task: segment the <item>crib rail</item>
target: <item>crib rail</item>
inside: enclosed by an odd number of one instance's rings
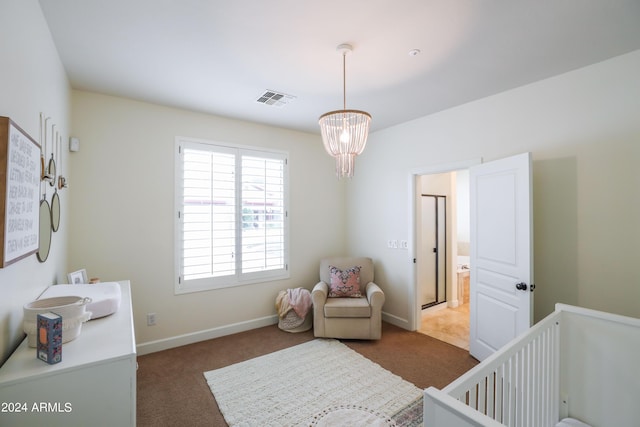
[[[503,425],[520,427],[553,425],[558,418],[559,404],[558,391],[559,347],[559,325],[560,313],[556,311],[532,327],[528,333],[515,340],[446,387],[441,391]]]

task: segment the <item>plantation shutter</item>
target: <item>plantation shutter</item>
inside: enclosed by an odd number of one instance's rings
[[[236,223],[235,200],[235,154],[184,148],[183,237],[183,280],[191,280],[201,278],[222,276],[235,274],[235,227]]]
[[[278,269],[284,268],[284,224],[285,220],[284,199],[284,160],[273,158],[261,158],[243,154],[242,162],[242,273]]]
[[[180,140],[178,146],[176,202],[178,210],[176,229],[176,265],[178,269],[177,293],[218,288],[267,280],[288,277],[287,222],[287,162],[285,153],[256,150]]]

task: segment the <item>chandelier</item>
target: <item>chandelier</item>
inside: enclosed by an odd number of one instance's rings
[[[339,178],[346,177],[353,178],[355,162],[355,157],[363,152],[366,144],[371,118],[370,114],[361,110],[346,110],[346,55],[353,50],[350,44],[341,44],[336,48],[343,55],[343,110],[330,111],[320,116],[319,121],[324,146],[327,152],[336,159],[336,174]]]

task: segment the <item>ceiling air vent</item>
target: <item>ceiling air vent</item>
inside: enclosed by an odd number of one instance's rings
[[[266,90],[257,100],[257,102],[262,104],[280,108],[294,100],[297,97],[270,90]]]

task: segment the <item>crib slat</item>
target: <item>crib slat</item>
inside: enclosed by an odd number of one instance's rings
[[[546,402],[545,407],[544,418],[543,420],[545,424],[550,425],[552,421],[553,406],[553,363],[554,357],[553,353],[556,349],[553,340],[555,328],[553,328],[546,332],[546,348],[544,352],[546,354],[545,363],[545,370],[544,374],[545,380],[545,387],[543,391],[543,398]],[[544,399],[545,395],[547,399]]]
[[[493,372],[487,377],[486,400],[486,414],[495,420],[495,407],[494,403],[495,391],[495,372]]]
[[[538,340],[538,351],[536,357],[538,361],[539,382],[536,399],[536,408],[538,408],[537,417],[536,421],[538,425],[546,425],[546,419],[544,415],[548,404],[543,400],[544,393],[546,389],[546,384],[547,380],[546,375],[546,370],[547,356],[545,352],[548,348],[545,344],[548,331],[545,331]]]
[[[534,346],[532,347],[533,367],[533,396],[531,400],[531,417],[532,421],[538,420],[538,425],[540,422],[540,387],[542,383],[542,371],[540,363],[540,341],[541,337],[535,337],[537,338],[530,343]]]
[[[510,377],[509,400],[509,421],[508,426],[515,427],[517,422],[517,416],[516,409],[517,401],[518,379],[518,372],[517,368],[518,362],[518,352],[510,359]]]
[[[534,403],[536,382],[535,369],[535,360],[534,356],[535,346],[535,340],[532,340],[526,347],[528,363],[527,376],[527,387],[525,397],[526,414],[527,426],[531,427],[535,426],[534,421]]]
[[[527,392],[526,392],[528,385],[527,378],[528,364],[528,360],[526,352],[526,346],[521,349],[522,360],[520,363],[520,370],[519,374],[520,378],[520,387],[518,395],[518,409],[520,422],[519,425],[525,427],[527,427],[526,420],[526,400],[525,400]]]
[[[478,384],[477,393],[477,397],[478,401],[477,408],[478,411],[484,413],[482,414],[486,414],[486,395],[487,379],[485,376]]]
[[[473,409],[478,410],[478,404],[477,393],[478,385],[474,384],[468,392],[468,405],[472,407]]]
[[[496,378],[495,382],[496,386],[495,403],[495,415],[494,419],[502,423],[503,417],[503,409],[504,387],[504,377],[505,369],[504,364],[501,364],[496,371]]]
[[[540,391],[540,385],[542,381],[541,376],[542,372],[540,368],[540,335],[532,341],[532,361],[533,395],[531,401],[531,419],[532,425],[540,425],[540,399],[539,395]]]
[[[559,410],[560,400],[559,392],[560,382],[559,378],[560,374],[559,370],[560,364],[560,322],[555,320],[553,330],[553,344],[554,348],[551,352],[553,359],[550,368],[551,372],[549,378],[551,378],[553,382],[551,385],[553,391],[552,391],[550,400],[552,405],[550,415],[552,418],[560,414]]]
[[[524,363],[522,367],[522,376],[523,380],[522,388],[520,391],[520,400],[522,403],[521,409],[522,415],[522,427],[530,427],[529,412],[529,397],[531,394],[531,342],[522,348],[522,355]]]

